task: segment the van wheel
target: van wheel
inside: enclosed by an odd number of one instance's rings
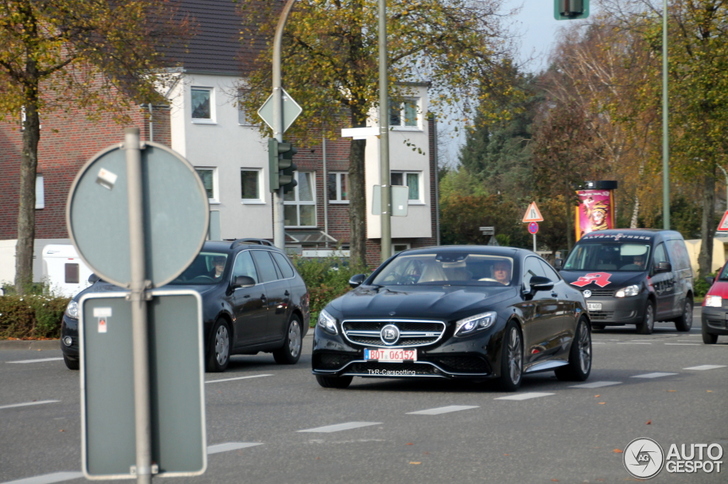
[[[692,299],[686,298],[683,303],[683,312],[680,317],[675,320],[675,324],[677,331],[683,332],[687,332],[691,329],[693,321],[693,304]]]
[[[648,299],[646,307],[643,322],[637,325],[637,332],[640,334],[650,334],[653,332],[655,321],[655,314],[654,303]]]
[[[79,359],[74,359],[69,357],[64,354],[63,356],[64,362],[67,368],[71,370],[79,370],[80,366],[80,362]]]

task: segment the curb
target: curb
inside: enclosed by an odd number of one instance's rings
[[[60,350],[60,341],[56,339],[57,340],[0,340],[0,350],[56,350]]]

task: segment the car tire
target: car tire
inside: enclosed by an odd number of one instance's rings
[[[207,359],[206,370],[209,372],[224,372],[228,366],[230,358],[230,332],[228,324],[224,319],[221,318],[216,321],[210,338]]]
[[[562,367],[555,369],[555,374],[558,379],[562,381],[585,381],[589,376],[592,365],[592,340],[589,325],[583,317],[577,324],[569,353],[569,361],[567,366]]]
[[[718,335],[716,334],[709,333],[707,329],[706,324],[704,323],[701,330],[703,343],[706,344],[716,344],[718,339]]]
[[[350,376],[338,377],[332,376],[316,375],[316,379],[320,386],[324,388],[333,388],[342,389],[347,388],[351,383],[354,377]]]
[[[687,332],[691,329],[693,321],[693,302],[690,298],[686,298],[683,302],[683,312],[679,318],[674,321],[677,331],[682,332]]]
[[[637,325],[637,333],[642,334],[650,334],[653,332],[655,321],[655,314],[654,303],[648,298],[643,321]]]
[[[300,319],[297,315],[292,315],[288,325],[286,335],[283,346],[272,353],[277,364],[296,364],[300,358],[302,351],[302,327]]]
[[[520,386],[522,380],[523,370],[523,346],[521,332],[515,323],[509,321],[504,332],[503,342],[503,346],[501,350],[501,374],[498,383],[499,388],[503,391],[516,391]]]
[[[80,362],[79,359],[77,359],[71,358],[65,355],[63,355],[63,359],[65,364],[68,369],[73,370],[79,370],[80,366]]]

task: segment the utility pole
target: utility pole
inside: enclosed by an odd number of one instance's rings
[[[380,105],[379,114],[380,138],[380,173],[381,195],[381,262],[385,261],[392,255],[391,236],[391,188],[389,154],[389,113],[388,90],[388,63],[386,15],[386,0],[379,0],[379,29],[378,33],[379,51],[379,101]]]

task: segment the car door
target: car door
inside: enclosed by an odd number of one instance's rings
[[[658,321],[660,317],[672,315],[672,308],[674,304],[675,294],[675,276],[673,271],[658,272],[656,269],[660,263],[670,263],[665,244],[661,242],[654,248],[651,270],[651,283],[654,289],[656,297],[656,316]]]
[[[525,353],[524,357],[526,364],[534,363],[558,351],[560,344],[558,338],[563,326],[563,319],[559,313],[559,302],[556,294],[552,289],[535,291],[531,286],[531,278],[535,276],[548,277],[544,270],[538,257],[530,256],[524,259],[522,278],[522,290],[525,299],[524,303],[529,310],[525,321],[524,348]]]
[[[234,337],[233,348],[239,348],[260,342],[265,331],[268,316],[266,286],[262,282],[252,258],[250,251],[242,251],[237,254],[233,267],[232,280],[234,284],[236,277],[243,276],[251,277],[256,284],[250,287],[233,287],[230,299],[233,307],[234,323]]]
[[[270,251],[264,250],[251,250],[252,255],[260,276],[265,286],[267,301],[267,320],[264,327],[260,335],[262,341],[267,342],[280,340],[285,333],[285,329],[288,321],[290,298],[289,284],[288,280],[283,279],[272,258]]]

